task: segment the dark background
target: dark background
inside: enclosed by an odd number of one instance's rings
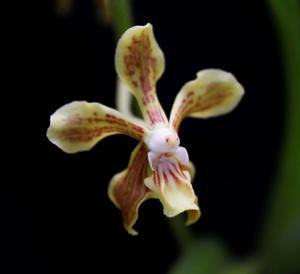
[[[168,219],[163,215],[161,206],[157,200],[149,200],[142,206],[136,227],[140,235],[132,238],[123,228],[120,213],[107,197],[107,186],[112,176],[126,167],[131,152],[136,144],[135,140],[119,135],[105,139],[89,152],[72,155],[65,154],[47,140],[45,135],[51,114],[63,104],[76,100],[98,101],[109,106],[114,106],[115,71],[114,64],[115,36],[109,27],[100,24],[95,8],[91,1],[75,1],[73,11],[66,17],[57,16],[53,1],[41,1],[36,5],[31,5],[27,18],[19,24],[19,41],[23,44],[18,53],[22,76],[15,81],[22,87],[14,100],[23,107],[16,112],[21,119],[19,130],[23,133],[16,146],[13,163],[17,167],[7,181],[9,186],[2,199],[5,218],[9,228],[2,238],[4,273],[114,273],[121,267],[123,273],[165,273],[169,267],[179,256],[178,247],[169,228]],[[157,40],[165,54],[166,70],[158,85],[158,96],[168,115],[175,96],[184,83],[195,78],[196,71],[206,68],[220,68],[232,72],[245,88],[246,93],[238,108],[226,116],[208,120],[189,119],[184,122],[180,132],[181,142],[186,148],[197,169],[194,187],[199,199],[203,217],[190,228],[199,237],[213,236],[223,242],[234,255],[241,256],[251,254],[256,246],[264,210],[272,184],[284,121],[282,105],[284,100],[280,59],[277,39],[271,16],[265,1],[146,1],[133,1],[133,11],[136,24],[152,23]]]

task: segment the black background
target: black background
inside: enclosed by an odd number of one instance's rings
[[[131,152],[136,144],[135,140],[119,135],[105,139],[89,152],[72,155],[65,154],[47,140],[45,135],[49,122],[49,116],[59,107],[74,100],[97,101],[113,107],[115,80],[114,61],[115,39],[111,29],[99,24],[92,1],[75,1],[74,11],[68,17],[62,18],[56,16],[52,1],[42,1],[36,5],[31,5],[27,18],[19,24],[19,41],[22,46],[18,52],[18,62],[21,74],[15,81],[20,87],[14,100],[23,107],[15,110],[20,122],[18,130],[21,136],[15,145],[13,164],[16,168],[7,181],[9,187],[1,199],[10,234],[3,233],[4,261],[5,273],[113,273],[121,268],[124,273],[165,273],[169,267],[178,257],[178,249],[159,202],[150,200],[143,204],[136,227],[140,235],[132,238],[123,228],[120,213],[107,198],[107,186],[112,176],[126,167]],[[198,223],[189,228],[198,236],[212,235],[223,241],[232,253],[240,256],[252,253],[255,247],[274,172],[284,123],[283,110],[284,93],[278,42],[270,13],[264,1],[146,1],[133,1],[133,11],[136,24],[152,23],[157,40],[165,54],[166,70],[158,85],[158,95],[165,110],[168,115],[175,96],[184,83],[195,78],[196,71],[206,68],[220,68],[232,72],[245,88],[246,93],[238,108],[226,116],[208,120],[187,119],[182,125],[180,135],[182,145],[186,147],[197,169],[194,187],[199,198],[202,216]]]

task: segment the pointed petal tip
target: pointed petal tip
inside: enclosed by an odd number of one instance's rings
[[[174,217],[182,213],[188,211],[186,212],[193,211],[198,211],[200,210],[198,206],[198,205],[195,204],[193,203],[189,205],[180,206],[182,207],[179,206],[171,208],[170,207],[168,208],[165,206],[163,211],[164,215],[170,218]]]
[[[129,228],[124,225],[125,229],[127,230],[128,234],[132,236],[136,236],[140,234],[137,232],[137,231],[130,227],[131,228]]]
[[[201,212],[199,207],[198,210],[192,210],[188,211],[188,215],[185,223],[186,226],[189,226],[197,222],[201,216]]]
[[[198,71],[196,75],[198,79],[199,78],[205,80],[206,82],[215,80],[219,82],[229,83],[234,83],[236,86],[235,92],[237,96],[238,95],[243,96],[245,92],[243,87],[238,81],[234,75],[230,72],[220,69],[210,68],[212,69],[205,69]]]

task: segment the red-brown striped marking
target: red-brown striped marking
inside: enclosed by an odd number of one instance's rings
[[[145,196],[150,190],[144,186],[144,180],[147,175],[148,164],[147,155],[147,149],[145,145],[141,144],[131,164],[127,170],[124,174],[115,185],[113,191],[113,195],[119,209],[121,210],[125,226],[129,226],[133,225],[133,221],[137,215],[138,207],[139,203],[143,200]]]

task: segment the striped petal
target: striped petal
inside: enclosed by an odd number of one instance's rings
[[[115,110],[98,103],[88,103],[84,101],[77,101],[65,105],[57,110],[50,118],[50,125],[47,132],[48,139],[64,151],[68,153],[74,153],[91,149],[98,141],[110,135],[117,134],[123,134],[128,135],[138,140],[142,141],[148,133],[148,130],[145,124],[132,118],[127,118],[122,114]]]
[[[173,105],[170,118],[170,126],[177,131],[178,131],[181,122],[185,117],[208,118],[218,116],[229,112],[235,108],[240,101],[244,93],[244,89],[232,74],[218,69],[206,69],[208,70],[203,70],[197,73],[197,77],[196,79],[185,84],[178,94]]]
[[[197,222],[201,215],[201,213],[200,209],[194,210],[192,209],[187,211],[187,216],[186,225],[190,225],[195,223],[196,222]],[[196,169],[193,163],[190,161],[188,165],[186,167],[188,171],[190,173],[191,179],[192,184],[193,182],[195,177],[196,171]],[[196,198],[195,202],[198,206],[198,198],[195,194]]]
[[[156,93],[156,83],[164,71],[165,66],[164,55],[157,43],[153,33],[152,24],[148,24],[144,26],[135,26],[127,30],[122,36],[119,41],[116,49],[115,62],[116,70],[120,78],[137,99],[144,118],[150,126],[155,126],[159,124],[167,125],[168,123],[167,118],[158,100]]]
[[[199,211],[199,207],[197,203],[197,198],[193,190],[191,183],[191,177],[186,167],[185,167],[170,153],[166,153],[162,154],[155,164],[153,174],[149,177],[145,179],[145,184],[148,188],[152,190],[160,200],[163,205],[163,210],[165,215],[169,217],[173,217],[185,211],[191,211],[192,214],[187,223],[191,223],[197,219],[193,211]]]
[[[127,169],[119,173],[114,176],[109,184],[108,193],[111,200],[121,211],[123,218],[123,225],[130,235],[135,235],[139,234],[133,229],[133,227],[137,220],[138,216],[138,211],[141,204],[146,200],[154,197],[153,193],[144,185],[144,180],[147,176],[148,169],[147,152],[147,148],[143,143],[139,143],[139,144],[132,153],[129,164]]]

